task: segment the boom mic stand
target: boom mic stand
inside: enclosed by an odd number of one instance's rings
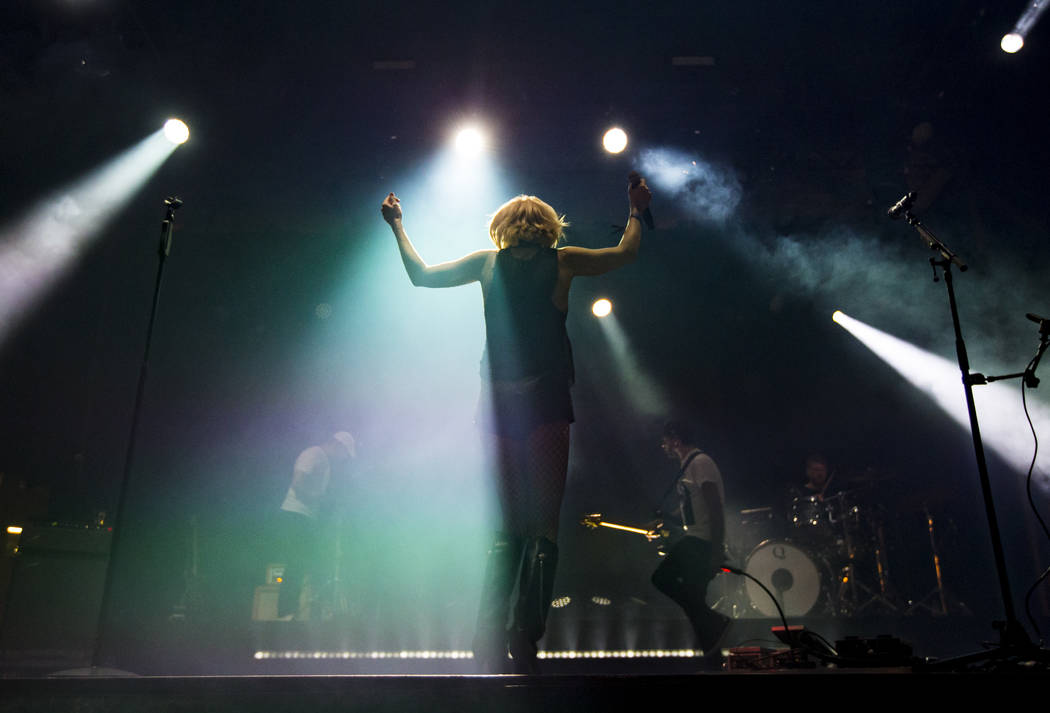
[[[157,314],[163,272],[165,261],[170,253],[173,235],[175,212],[183,203],[181,199],[173,196],[165,199],[164,203],[166,207],[158,249],[159,261],[143,353],[133,409],[131,425],[117,505],[112,522],[113,529],[110,550],[95,636],[95,644],[91,661],[91,673],[98,672],[102,643],[103,626],[110,617],[111,597],[115,569],[114,565],[121,534],[124,528],[123,513],[130,477],[146,380],[148,363],[155,319]]]
[[[955,336],[958,361],[962,376],[977,465],[1004,610],[1005,621],[993,621],[993,627],[1000,632],[1000,642],[987,650],[938,662],[925,667],[929,669],[956,669],[984,661],[1002,665],[1008,662],[1035,661],[1050,665],[1050,652],[1033,644],[1016,615],[1010,588],[1003,547],[973,395],[973,385],[988,383],[986,377],[977,373],[971,373],[965,345],[962,335],[951,267],[955,264],[961,272],[967,271],[967,265],[912,214],[911,205],[917,196],[910,192],[889,210],[888,215],[894,219],[903,216],[909,225],[916,229],[925,245],[938,255],[928,259],[934,272],[934,281],[939,281],[938,268],[941,272],[947,291]]]

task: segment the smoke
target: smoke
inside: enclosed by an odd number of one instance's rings
[[[698,157],[673,149],[658,148],[642,150],[640,160],[642,171],[650,184],[675,200],[694,218],[723,224],[732,217],[741,198],[741,185],[735,174],[729,169],[719,167]]]
[[[779,237],[765,242],[738,228],[731,238],[739,248],[782,285],[783,294],[810,297],[830,312],[839,308],[891,332],[905,332],[921,340],[926,347],[950,357],[954,352],[954,336],[944,282],[936,282],[922,244],[903,233],[901,241],[891,244],[850,228],[835,227],[811,235]],[[1045,276],[1009,258],[999,258],[994,265],[953,272],[962,328],[973,368],[987,374],[1020,370],[1034,353],[1037,340],[1037,327],[1023,317],[1026,312],[1046,313]]]
[[[758,267],[781,282],[781,295],[807,297],[830,314],[835,308],[854,315],[890,334],[902,336],[941,358],[937,363],[941,378],[948,380],[950,397],[961,403],[963,395],[955,354],[955,336],[944,282],[933,283],[933,273],[920,242],[888,243],[841,226],[808,236],[777,237],[767,244],[738,229],[733,239]],[[992,268],[953,272],[961,325],[972,371],[991,376],[1022,371],[1038,345],[1038,327],[1024,318],[1025,312],[1045,313],[1045,277],[1012,260],[1000,258]],[[989,444],[1019,471],[1027,470],[1033,444],[1023,414],[1018,380],[975,388],[975,397],[987,426]],[[1027,396],[1037,431],[1044,432],[1049,424],[1046,395],[1037,392]],[[963,427],[967,427],[964,410],[950,411]]]
[[[909,260],[899,245],[882,245],[873,238],[858,233],[848,228],[834,228],[815,235],[795,236],[779,236],[765,242],[738,228],[732,238],[738,249],[757,262],[759,267],[779,283],[784,294],[816,299],[829,309],[841,308],[847,311],[871,313],[876,312],[922,311],[929,322],[928,305],[932,272],[923,262],[921,253],[918,260]]]
[[[745,226],[733,216],[742,197],[742,187],[732,171],[674,149],[652,149],[642,152],[642,167],[651,184],[676,200],[678,207],[695,221],[719,223],[723,239],[757,271],[771,279],[777,296],[772,307],[786,299],[807,299],[829,316],[837,309],[941,357],[948,370],[955,362],[955,337],[944,281],[936,282],[928,258],[934,255],[908,225],[898,224],[895,231],[882,234],[852,226],[831,224],[805,233],[778,235]],[[1004,246],[995,246],[996,252],[984,254],[966,242],[967,225],[949,225],[942,237],[972,265],[965,273],[953,268],[955,289],[971,370],[991,376],[1022,371],[1038,345],[1038,327],[1025,319],[1025,313],[1050,314],[1046,296],[1047,274],[1011,255]],[[1022,409],[1018,383],[1015,379],[996,389],[999,397],[992,418],[1003,418],[1004,409]],[[1038,416],[1037,430],[1046,430],[1046,395],[1035,391],[1028,397]],[[1011,443],[1013,465],[1021,467],[1024,443]],[[1018,439],[1031,439],[1026,427]],[[958,371],[948,377],[957,383]]]

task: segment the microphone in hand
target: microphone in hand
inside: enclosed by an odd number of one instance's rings
[[[636,207],[641,208],[641,212],[642,218],[648,228],[653,229],[654,223],[649,204],[651,200],[651,193],[640,174],[635,171],[631,171],[628,176],[629,184],[629,195],[632,207]]]

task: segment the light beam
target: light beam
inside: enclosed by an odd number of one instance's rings
[[[647,370],[642,367],[629,343],[627,336],[615,316],[611,313],[599,321],[603,333],[608,340],[614,360],[623,377],[620,381],[625,394],[635,411],[649,416],[665,415],[668,411],[669,401],[663,390]]]
[[[840,311],[835,311],[833,319],[917,388],[932,397],[935,403],[958,424],[968,430],[970,423],[958,363],[930,353],[850,317]],[[977,409],[982,437],[986,445],[1019,472],[1027,472],[1033,454],[1033,442],[1022,408],[1019,386],[1014,382],[998,382],[974,387],[974,399]],[[1045,433],[1050,423],[1050,409],[1029,397],[1028,406],[1036,431]],[[1036,469],[1045,475],[1050,465],[1050,458],[1044,448],[1036,464]]]
[[[74,264],[91,240],[102,231],[173,152],[177,146],[167,139],[163,129],[159,129],[150,136],[90,174],[43,200],[14,224],[0,228],[0,345],[31,308]]]

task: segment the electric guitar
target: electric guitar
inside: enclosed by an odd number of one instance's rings
[[[644,536],[649,542],[658,542],[657,549],[660,556],[664,556],[666,552],[665,548],[672,535],[679,533],[682,528],[666,525],[662,520],[658,520],[649,527],[636,527],[604,520],[601,513],[594,513],[583,516],[581,524],[591,529],[603,527],[640,535]]]

